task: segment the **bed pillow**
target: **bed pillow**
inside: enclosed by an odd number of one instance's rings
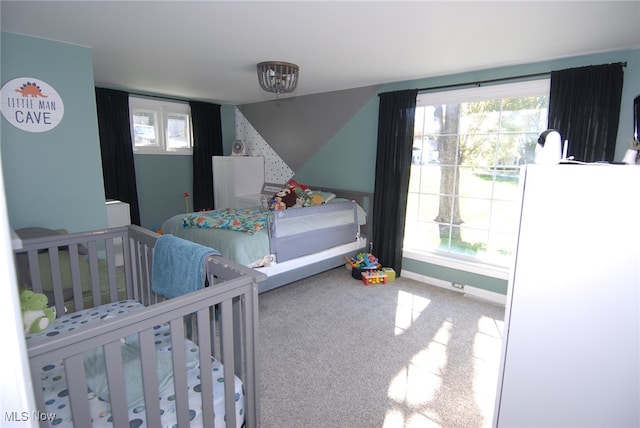
[[[330,202],[336,198],[336,194],[330,192],[326,192],[321,190],[314,190],[313,193],[318,194],[322,197],[323,201],[323,203],[327,203]]]

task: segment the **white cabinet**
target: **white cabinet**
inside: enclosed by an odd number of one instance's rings
[[[260,195],[264,181],[264,157],[237,156],[214,156],[212,159],[214,203],[215,209],[226,208],[241,208],[260,204],[260,200],[258,196],[255,204],[250,204],[250,196],[255,195]]]
[[[130,224],[130,208],[128,203],[123,202],[116,200],[107,200],[106,203],[108,228],[124,226]]]
[[[493,426],[568,427],[640,426],[640,259],[640,194],[637,189],[640,178],[640,166],[590,164],[582,165],[527,166],[524,172],[524,189],[517,251],[508,290],[501,370]]]
[[[109,228],[125,226],[130,224],[130,208],[128,203],[123,202],[116,200],[106,200],[107,222]],[[123,254],[122,239],[114,239],[115,257],[116,265],[121,267],[124,263]]]

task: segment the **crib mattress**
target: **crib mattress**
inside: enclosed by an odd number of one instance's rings
[[[52,336],[133,311],[145,309],[141,303],[131,300],[124,300],[61,316],[55,323],[42,333],[26,335],[27,341],[34,337],[45,336]],[[55,418],[49,422],[51,426],[71,426],[71,411],[68,397],[63,362],[45,366],[41,372],[44,398],[47,414],[55,414]],[[190,417],[192,426],[201,426],[202,422],[199,371],[199,363],[187,370]],[[222,364],[212,357],[214,380],[214,409],[216,426],[225,426],[224,385],[224,369]],[[88,387],[88,395],[94,427],[112,427],[112,420],[108,402],[104,401]],[[172,427],[176,425],[176,412],[174,401],[173,382],[160,395],[161,422],[163,427]],[[169,328],[168,324],[154,328],[156,351],[160,353],[171,353]],[[241,427],[244,420],[244,389],[241,380],[235,376],[235,406],[237,426]],[[129,408],[128,414],[131,427],[146,427],[144,404]],[[187,340],[185,344],[187,350],[197,355],[198,349],[196,344]]]

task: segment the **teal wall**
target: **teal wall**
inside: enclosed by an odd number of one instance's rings
[[[221,107],[221,117],[222,127],[223,145],[224,155],[231,155],[231,148],[233,143],[235,139],[236,132],[235,121],[235,112],[236,108],[232,105],[226,105],[222,104]]]
[[[312,183],[318,186],[367,192],[374,192],[377,134],[378,96],[374,96],[371,100],[364,105],[316,154],[295,173],[295,179],[302,183]]]
[[[468,285],[496,293],[506,295],[508,286],[508,281],[506,280],[484,275],[425,262],[405,257],[402,258],[402,269],[420,275],[445,281]]]
[[[163,221],[177,214],[186,212],[186,202],[184,196],[185,191],[192,195],[192,176],[193,168],[191,155],[134,155],[136,175],[136,181],[141,222],[141,226],[152,230],[156,230],[161,227]],[[188,197],[189,211],[192,211],[192,198]]]
[[[2,84],[19,77],[30,77],[43,80],[55,89],[64,102],[64,115],[59,125],[47,132],[33,133],[17,129],[2,117],[0,147],[10,226],[15,229],[32,226],[55,228],[64,228],[70,231],[78,231],[104,228],[107,224],[101,160],[98,135],[91,49],[84,47],[2,32],[0,36],[1,50],[1,76]]]
[[[192,155],[151,155],[135,154],[134,159],[136,170],[136,181],[140,210],[141,226],[153,230],[160,228],[163,222],[174,215],[185,213],[186,203],[184,196],[185,191],[189,193],[188,203],[189,211],[193,211],[193,170]],[[229,155],[231,151],[231,146],[235,138],[235,107],[230,105],[221,105],[221,117],[224,155]]]

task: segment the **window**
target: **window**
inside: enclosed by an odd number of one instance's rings
[[[157,154],[161,153],[178,154],[192,154],[192,141],[190,108],[188,104],[184,103],[138,97],[129,97],[132,140],[134,145],[134,153],[148,153]]]
[[[532,162],[539,134],[546,129],[549,87],[549,79],[541,81],[524,82],[436,93],[420,94],[417,101],[413,151],[405,226],[404,251],[421,254],[433,254],[450,258],[503,267],[509,267],[518,222],[519,184],[520,165]]]

